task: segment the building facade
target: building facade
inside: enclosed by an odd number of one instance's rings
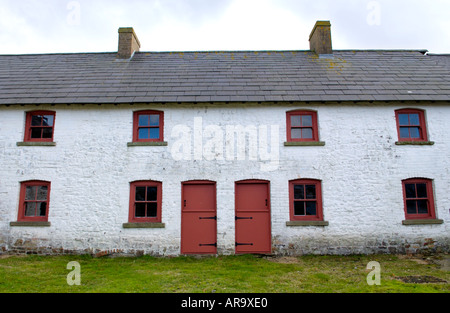
[[[67,253],[153,255],[258,253],[281,255],[321,254],[447,252],[449,248],[450,196],[450,138],[448,121],[450,114],[450,68],[448,56],[428,54],[424,51],[332,51],[328,22],[317,22],[311,34],[311,51],[165,52],[139,52],[139,43],[133,29],[119,29],[119,53],[112,53],[0,56],[0,158],[2,174],[0,180],[0,248],[2,253],[62,254]],[[322,41],[315,37],[328,39],[327,44],[317,47]]]

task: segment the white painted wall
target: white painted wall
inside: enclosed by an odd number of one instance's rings
[[[246,179],[270,180],[273,253],[278,254],[337,253],[414,252],[425,248],[448,251],[450,244],[450,158],[449,105],[332,105],[308,106],[300,104],[288,106],[168,106],[124,105],[18,106],[0,107],[0,248],[4,251],[35,251],[45,253],[59,253],[63,252],[90,253],[116,249],[123,253],[142,253],[158,255],[178,255],[180,250],[181,181],[206,179],[217,181],[218,253],[234,254],[234,181]],[[272,125],[280,131],[274,149],[279,151],[274,168],[268,168],[259,151],[256,160],[226,159],[226,125]],[[160,180],[163,184],[162,220],[166,228],[124,229],[122,224],[128,222],[129,198],[129,184],[132,180]],[[288,180],[298,178],[321,179],[324,217],[330,226],[286,226],[289,216]],[[404,214],[401,180],[411,177],[433,178],[437,218],[444,220],[442,225],[402,225]],[[51,227],[12,227],[9,223],[17,220],[20,182],[33,179],[51,181],[49,217]],[[302,108],[317,110],[320,139],[326,146],[286,147],[285,111]],[[127,142],[131,142],[133,111],[148,108],[163,110],[165,114],[165,136],[168,146],[127,147]],[[397,134],[394,110],[402,107],[418,107],[426,110],[429,140],[436,142],[431,146],[396,146]],[[56,110],[54,147],[18,147],[15,142],[23,141],[25,112],[37,109]],[[204,147],[209,141],[207,130],[223,131],[223,155],[198,154],[199,141],[194,141],[194,131],[200,120],[202,124]],[[171,136],[174,129],[181,128],[192,130],[192,154],[182,156],[191,160],[175,160],[179,155],[172,149],[181,139]]]

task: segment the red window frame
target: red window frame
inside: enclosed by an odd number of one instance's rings
[[[435,208],[433,192],[432,180],[423,178],[414,178],[410,179],[406,179],[402,181],[404,203],[405,219],[436,219]],[[419,213],[424,210],[424,205],[426,205],[426,212]]]
[[[305,142],[318,141],[319,139],[318,133],[317,112],[313,111],[303,110],[296,110],[294,111],[286,112],[286,119],[287,141],[290,142]],[[292,138],[292,130],[294,129],[301,132],[300,138]],[[300,116],[299,123],[292,123],[292,118],[296,116]],[[308,135],[311,130],[311,139]],[[312,123],[307,123],[309,118]],[[305,132],[305,136],[303,136],[303,132]],[[310,118],[305,117],[310,116]]]
[[[131,183],[130,184],[130,194],[129,217],[129,222],[131,223],[150,222],[161,223],[162,192],[162,183],[157,181],[136,181]],[[156,200],[149,192],[149,188],[153,188],[155,187],[157,188],[156,193]],[[151,214],[150,210],[154,210],[152,209],[156,208],[156,214]],[[143,198],[142,196],[142,188],[145,189]],[[142,209],[144,209],[144,215],[142,216]],[[141,206],[137,210],[137,205]],[[141,190],[137,190],[139,187]]]
[[[32,111],[26,113],[26,120],[24,140],[26,142],[53,142],[54,131],[55,123],[55,115],[56,115],[54,111],[46,111],[40,110],[42,111]],[[44,120],[43,116],[52,116],[52,126],[44,125]],[[49,129],[52,135],[49,137],[44,137],[44,131],[48,133]],[[36,124],[37,120],[33,117],[42,117],[39,125]],[[40,130],[40,136],[32,138],[33,135],[36,135]]]
[[[134,112],[133,123],[133,142],[162,142],[164,139],[164,112],[160,111],[150,110],[146,110],[144,111],[138,111]],[[146,115],[158,115],[158,125],[152,125],[149,117],[146,123],[140,123],[140,117]],[[151,130],[159,128],[158,138],[151,138]],[[140,138],[140,133],[141,129],[142,131],[146,130],[148,131],[147,136],[149,138]]]
[[[398,136],[398,141],[428,141],[427,130],[426,125],[425,114],[423,110],[417,109],[400,109],[395,111],[397,128]],[[408,115],[408,123],[406,123],[400,119],[400,115]],[[412,129],[418,129],[419,135],[418,137],[412,135]],[[402,135],[407,130],[408,132],[408,137]],[[417,119],[413,118],[412,119],[412,115],[418,115]]]
[[[48,222],[48,214],[49,210],[50,198],[51,182],[34,180],[30,181],[21,182],[20,195],[18,215],[18,221],[31,221],[29,222],[37,221]],[[43,187],[47,190],[46,193],[45,198],[40,195],[38,191],[39,187]],[[40,204],[40,208],[41,210],[44,203],[45,214],[38,214],[38,204]],[[34,214],[29,214],[32,209],[34,203]],[[27,210],[29,203],[31,210]]]
[[[289,181],[289,197],[290,219],[292,221],[323,221],[322,195],[321,186],[321,181],[313,179],[297,179]],[[315,203],[315,214],[307,214],[307,209],[308,203]],[[303,197],[295,193],[295,186],[303,186]],[[314,186],[315,193],[314,197],[310,194],[309,198],[306,193],[307,186],[309,186],[308,189],[312,190],[311,186]],[[303,214],[296,214],[296,203],[298,203],[297,208],[301,211],[303,211]],[[300,187],[299,191],[302,189]],[[301,208],[303,205],[303,209]]]

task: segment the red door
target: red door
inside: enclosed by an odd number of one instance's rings
[[[236,253],[271,253],[271,230],[269,181],[248,180],[244,181],[236,182],[235,189],[235,249]]]
[[[181,254],[216,254],[217,250],[217,241],[216,237],[217,229],[216,204],[216,187],[215,182],[205,181],[191,181],[182,183],[181,238]]]

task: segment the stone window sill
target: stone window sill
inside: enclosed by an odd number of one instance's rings
[[[16,221],[18,222],[10,222],[10,226],[25,227],[50,227],[51,225],[51,223],[49,222],[45,222],[41,221],[37,222],[29,221],[20,222]]]
[[[165,228],[165,223],[123,223],[123,228]]]
[[[325,146],[325,142],[321,141],[300,141],[296,142],[292,141],[293,142],[284,142],[284,146]]]
[[[128,147],[139,146],[167,146],[168,144],[167,142],[163,141],[161,142],[128,142],[127,145]]]
[[[443,224],[443,220],[441,219],[412,219],[410,220],[403,220],[402,223],[404,225],[418,225],[435,224]]]
[[[396,141],[395,144],[398,145],[434,145],[434,141]]]
[[[328,226],[330,222],[326,221],[287,221],[286,224],[286,226]]]
[[[56,146],[56,142],[17,142],[16,145],[19,146]]]

